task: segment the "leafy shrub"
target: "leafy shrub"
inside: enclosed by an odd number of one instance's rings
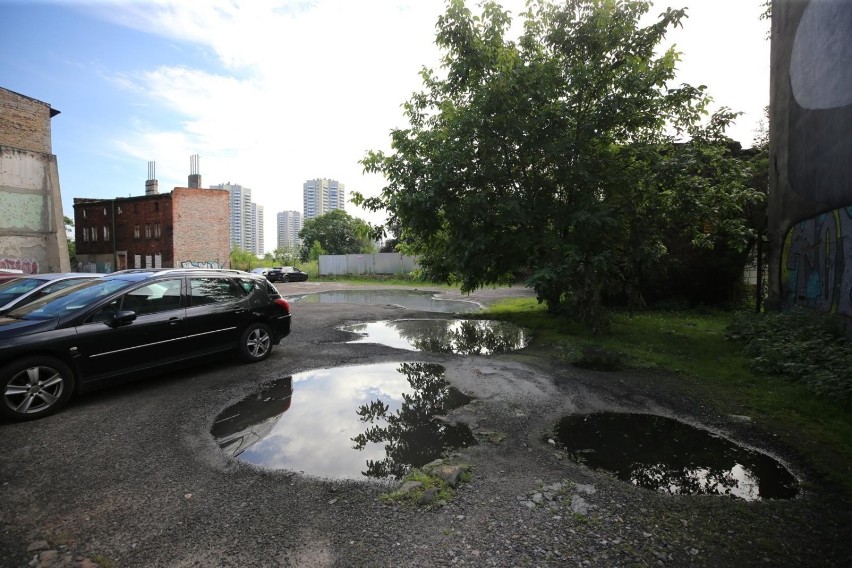
[[[842,404],[849,404],[852,400],[852,346],[847,338],[844,324],[835,316],[813,312],[798,311],[782,314],[752,314],[739,316],[726,330],[726,335],[729,339],[743,342],[749,355],[753,358],[752,367],[754,371],[766,375],[783,377],[800,382],[819,394],[833,398]]]

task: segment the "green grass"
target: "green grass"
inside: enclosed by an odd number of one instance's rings
[[[817,470],[845,488],[848,495],[852,496],[852,410],[827,397],[821,397],[800,383],[778,377],[759,374],[752,370],[752,361],[743,344],[727,339],[725,331],[736,315],[728,312],[646,312],[633,314],[615,313],[609,334],[594,336],[579,325],[564,318],[551,316],[532,298],[501,301],[489,309],[488,316],[509,320],[532,330],[536,338],[532,348],[557,349],[569,363],[578,360],[586,348],[592,347],[623,354],[630,367],[672,371],[682,389],[723,413],[751,416],[757,424],[780,437],[809,461]]]

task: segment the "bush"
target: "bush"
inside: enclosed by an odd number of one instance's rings
[[[753,358],[752,367],[755,372],[766,375],[782,377],[800,382],[820,395],[833,398],[845,406],[852,402],[852,346],[847,339],[844,323],[834,316],[815,312],[797,311],[783,314],[759,314],[741,315],[726,329],[726,336],[730,339],[743,342],[749,355]]]

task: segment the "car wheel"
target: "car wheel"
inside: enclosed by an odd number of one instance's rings
[[[74,376],[70,368],[58,359],[44,356],[27,358],[9,365],[0,370],[0,387],[4,393],[0,411],[4,416],[19,421],[36,419],[56,412],[66,404],[72,395],[74,387]]]
[[[280,282],[285,283],[289,282],[289,275],[284,274],[284,275],[281,276],[280,281]]]
[[[257,362],[266,358],[270,353],[272,349],[272,333],[270,327],[263,323],[252,323],[244,331],[241,336],[239,347],[239,352],[241,359],[247,362]]]

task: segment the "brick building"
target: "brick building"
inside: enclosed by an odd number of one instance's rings
[[[77,258],[81,271],[92,270],[106,272],[131,268],[167,268],[184,266],[229,267],[230,242],[229,193],[223,190],[191,188],[176,188],[170,193],[153,193],[142,196],[110,199],[74,198],[75,234]]]
[[[52,153],[51,119],[59,113],[48,104],[0,87],[0,268],[20,269],[27,273],[69,271],[70,267],[59,182],[57,159]]]

